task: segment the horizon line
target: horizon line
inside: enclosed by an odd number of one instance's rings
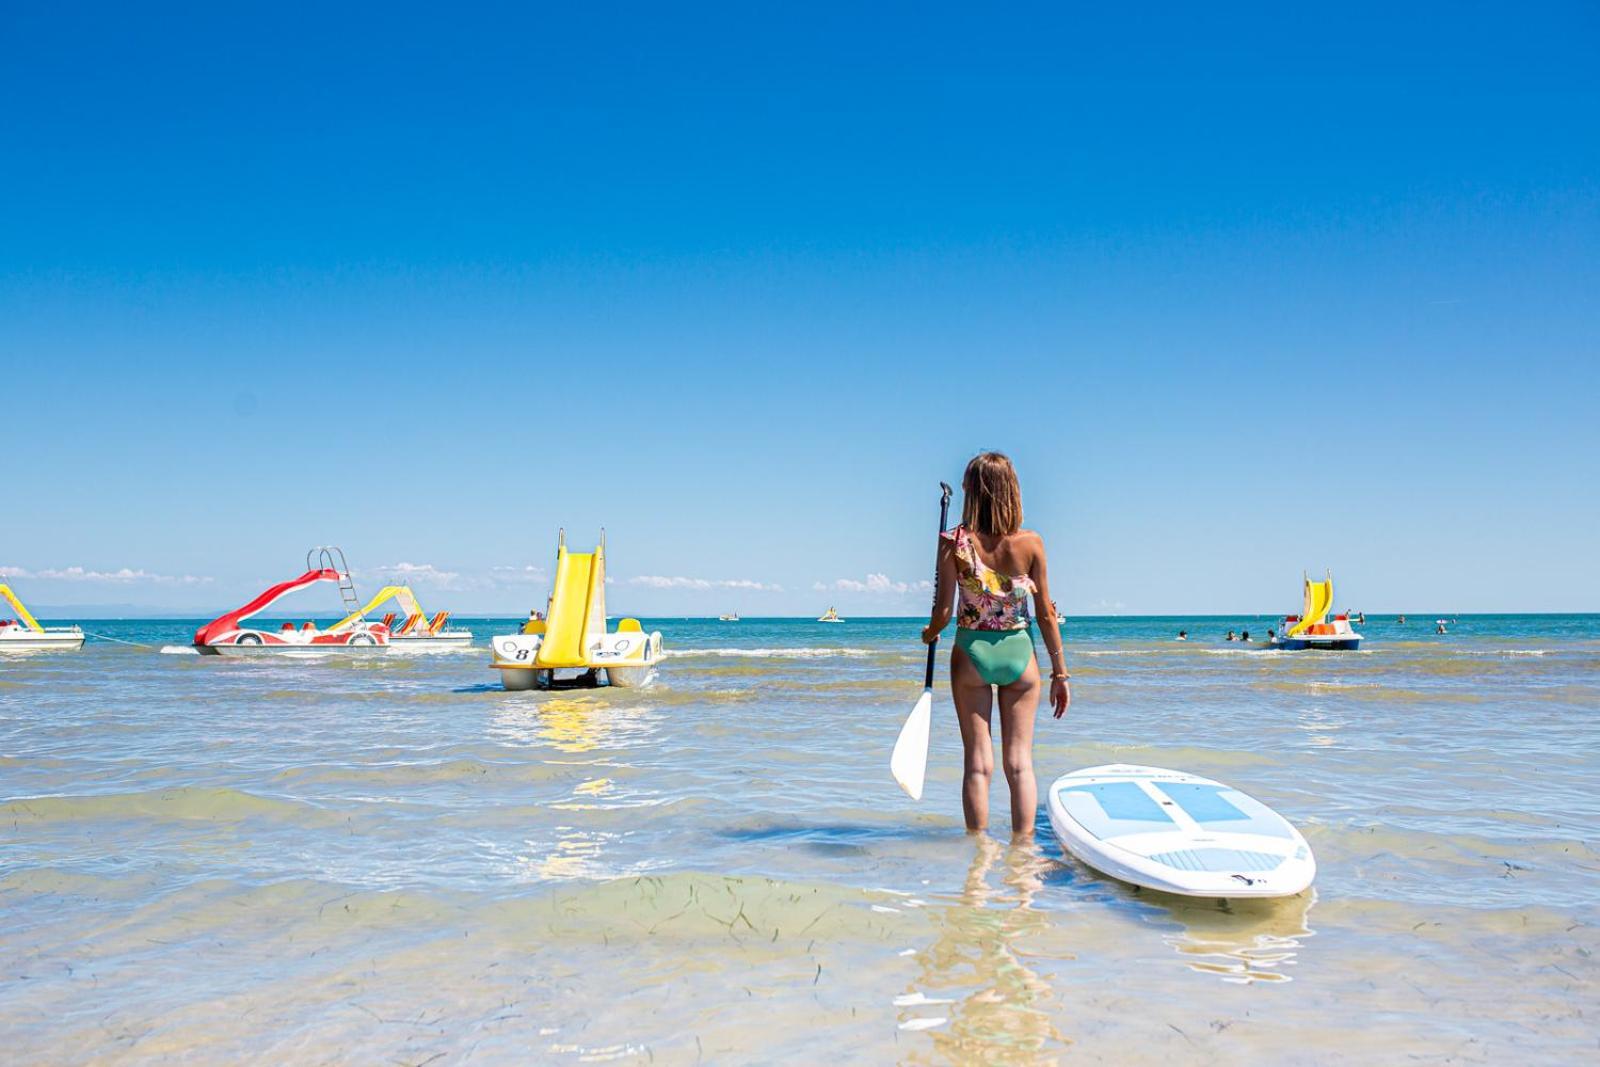
[[[1351,614],[1381,618],[1397,616],[1464,618],[1505,616],[1600,617],[1600,612],[1547,611],[1541,610],[1445,611],[1426,610],[1356,612]],[[1287,618],[1287,614],[1276,612],[1213,612],[1192,613],[1062,613],[1058,618],[1089,620],[1115,619],[1136,620],[1169,619]],[[144,614],[66,616],[59,613],[57,605],[34,609],[32,613],[43,621],[155,621],[176,622],[207,621],[215,616],[204,613],[164,614],[160,608]],[[736,620],[723,620],[719,616],[670,613],[621,613],[608,614],[607,618],[678,619],[684,621],[725,622],[770,621],[795,622],[817,622],[818,618],[808,615],[779,615],[741,616]],[[453,619],[526,620],[524,613],[491,613],[451,612]],[[842,623],[886,620],[895,621],[924,619],[926,614],[910,615],[858,615],[841,619]],[[280,614],[262,613],[252,618],[279,620],[310,618],[314,613]]]

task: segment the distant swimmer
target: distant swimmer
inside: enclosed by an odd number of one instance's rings
[[[1436,633],[1439,635],[1447,635],[1446,621],[1441,619],[1436,621]]]
[[[1398,624],[1402,624],[1402,625],[1406,623],[1406,617],[1403,615],[1399,615],[1397,620]]]
[[[1187,634],[1186,630],[1179,630],[1175,640],[1182,641],[1187,641]]]
[[[1276,638],[1275,630],[1270,628],[1267,632],[1267,640],[1270,645]]]
[[[1227,633],[1225,640],[1229,642],[1236,642],[1238,639],[1235,632],[1230,629]]]
[[[1249,643],[1251,639],[1248,631],[1244,631],[1241,633],[1240,640],[1242,642]]]

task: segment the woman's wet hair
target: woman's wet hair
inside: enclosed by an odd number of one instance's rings
[[[983,452],[974,457],[968,464],[962,479],[963,499],[962,521],[969,531],[995,536],[1013,533],[1021,528],[1023,516],[1020,487],[1014,467],[1007,456],[998,452]]]

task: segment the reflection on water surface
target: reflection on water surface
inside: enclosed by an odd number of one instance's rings
[[[8,915],[0,950],[8,990],[0,1014],[14,1056],[56,1062],[392,1060],[403,1062],[742,1062],[752,1058],[924,1063],[1177,1062],[1382,1062],[1449,1058],[1575,1060],[1593,1051],[1590,1006],[1600,955],[1600,796],[1593,790],[1593,753],[1600,750],[1600,620],[1463,619],[1449,641],[1416,640],[1375,619],[1360,657],[1295,656],[1170,643],[1176,623],[1074,620],[1067,647],[1082,669],[1070,717],[1038,728],[1039,777],[1118,760],[1180,767],[1237,784],[1297,821],[1320,859],[1315,891],[1283,902],[1222,903],[1162,896],[1107,880],[1061,856],[1042,819],[1039,844],[1015,846],[961,832],[955,726],[940,694],[925,802],[908,802],[886,777],[886,755],[921,678],[913,627],[903,622],[661,624],[675,653],[649,690],[508,694],[484,684],[482,656],[222,662],[103,645],[76,657],[29,657],[0,664],[0,898]],[[156,646],[184,641],[193,624],[99,623],[96,629]]]

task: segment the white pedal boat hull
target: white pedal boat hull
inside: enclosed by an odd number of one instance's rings
[[[471,631],[463,630],[450,630],[435,634],[426,634],[419,636],[391,635],[389,642],[390,647],[396,650],[413,650],[417,651],[462,649],[472,647],[473,635]]]
[[[50,627],[41,632],[19,627],[7,627],[0,630],[0,652],[19,651],[75,651],[81,649],[85,641],[85,634],[77,627],[65,628]]]
[[[662,656],[662,638],[659,632],[628,631],[607,634],[602,638],[591,640],[584,653],[587,662],[582,667],[552,668],[539,665],[538,658],[544,636],[537,634],[498,635],[491,640],[491,667],[500,671],[504,688],[509,691],[523,691],[547,688],[558,681],[556,671],[573,672],[604,671],[607,684],[621,688],[638,688],[648,683],[657,670]]]
[[[293,654],[346,655],[365,655],[389,652],[388,635],[380,630],[333,634],[323,631],[281,631],[277,633],[248,630],[226,634],[211,642],[192,646],[203,655],[247,656],[252,657]]]

